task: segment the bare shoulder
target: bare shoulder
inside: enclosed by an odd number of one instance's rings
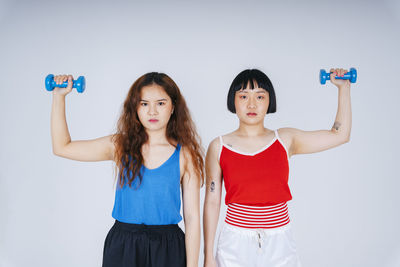
[[[224,144],[231,143],[237,138],[237,131],[233,131],[233,132],[228,133],[224,135],[222,135],[223,142]]]
[[[279,137],[282,139],[283,138],[287,139],[288,138],[292,138],[295,134],[298,129],[294,128],[286,127],[282,128],[277,129]]]
[[[180,154],[184,157],[180,157],[183,158],[184,161],[186,161],[190,159],[191,159],[191,155],[190,151],[186,146],[182,146],[181,149]]]
[[[192,158],[189,149],[185,146],[181,146],[180,153],[179,161],[180,163],[181,182],[182,182],[182,179],[187,171],[192,167]]]
[[[117,134],[112,134],[104,137],[105,141],[109,147],[109,149],[111,156],[114,161],[116,161],[115,155],[116,151],[116,142]]]
[[[186,146],[182,145],[180,151],[180,163],[181,167],[185,166],[189,168],[194,168],[194,167],[196,164],[196,155],[192,155],[190,148]],[[203,153],[202,151],[201,153]]]
[[[208,147],[207,153],[211,151],[213,151],[219,148],[221,144],[220,137],[217,137],[213,139],[210,143]]]
[[[115,143],[114,138],[115,134],[112,134],[110,135],[98,138],[97,140],[98,140],[100,144],[107,148],[107,152],[109,155],[110,159],[115,160],[114,158],[115,152]]]
[[[116,134],[110,134],[112,135],[105,136],[104,139],[108,144],[109,145],[113,147],[115,146],[115,140]]]
[[[208,147],[207,154],[208,154],[211,152],[219,153],[219,152],[221,148],[222,144],[226,144],[231,142],[235,138],[236,134],[236,131],[232,132],[219,136],[213,139],[210,143]]]

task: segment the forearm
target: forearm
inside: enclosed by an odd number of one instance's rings
[[[53,95],[52,109],[51,114],[51,131],[53,151],[56,154],[66,145],[71,142],[71,138],[68,129],[65,112],[65,96],[59,95]]]
[[[333,124],[332,131],[333,131],[341,136],[346,140],[350,139],[351,126],[352,122],[351,102],[350,89],[350,85],[344,85],[339,87],[338,94],[338,108],[336,116],[334,126]]]
[[[200,224],[200,220],[199,213],[196,217],[192,215],[190,219],[186,219],[185,222],[185,239],[186,249],[187,267],[197,267],[198,265],[199,254],[200,246],[200,237],[201,233]]]
[[[220,204],[221,203],[208,201],[206,196],[206,200],[204,206],[203,225],[204,223],[204,249],[205,259],[214,257],[213,254],[215,235],[218,223],[220,210]]]

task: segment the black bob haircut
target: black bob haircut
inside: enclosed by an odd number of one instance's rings
[[[228,110],[232,112],[232,113],[236,113],[235,104],[234,105],[235,96],[236,92],[242,89],[246,89],[249,85],[251,90],[255,88],[255,83],[258,88],[262,88],[268,92],[270,101],[267,113],[276,113],[276,98],[274,89],[272,84],[270,80],[266,74],[261,71],[257,69],[246,69],[238,74],[233,81],[228,92],[227,103]]]

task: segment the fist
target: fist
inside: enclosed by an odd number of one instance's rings
[[[330,81],[335,85],[338,87],[346,86],[350,86],[350,81],[348,80],[344,80],[334,78],[337,76],[340,77],[343,77],[344,74],[348,72],[348,70],[340,68],[332,69],[334,68],[330,69]]]
[[[72,91],[73,81],[73,76],[71,75],[56,75],[58,76],[54,76],[54,82],[59,85],[63,84],[64,82],[68,81],[68,84],[66,88],[55,87],[53,91],[53,94],[56,95],[66,95]]]

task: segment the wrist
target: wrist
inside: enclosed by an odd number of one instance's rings
[[[349,90],[350,88],[350,84],[348,83],[344,83],[346,84],[339,85],[338,88],[340,90]]]
[[[60,94],[56,93],[53,93],[53,99],[57,101],[64,100],[65,100],[65,95]]]

